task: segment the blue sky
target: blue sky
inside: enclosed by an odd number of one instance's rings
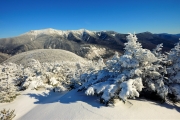
[[[103,30],[113,30],[121,33],[136,32],[136,33],[148,31],[154,33],[174,33],[172,34],[180,33],[180,0],[0,0],[0,38],[7,37],[17,36],[23,33],[33,30],[39,29],[52,28],[62,30],[75,30],[83,28],[85,29],[98,31]]]

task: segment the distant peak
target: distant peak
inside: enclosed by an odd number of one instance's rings
[[[34,30],[30,30],[30,31],[24,34],[21,35],[34,35],[37,36],[35,35],[48,34],[62,34],[62,31],[61,30],[57,30],[52,28],[48,28],[46,29]]]
[[[151,32],[147,31],[143,33],[152,34]]]
[[[87,31],[91,32],[95,32],[96,31],[92,31],[85,29],[71,30],[59,30],[51,28],[47,28],[45,29],[35,30],[31,30],[28,32],[27,33],[41,32],[49,32],[47,31],[52,32],[57,31],[70,32],[68,31],[75,32],[76,30],[76,32],[80,31],[78,32],[82,31],[81,32]]]
[[[86,29],[79,29],[79,31],[86,31]]]
[[[92,31],[85,29],[71,30],[59,30],[51,28],[47,28],[45,29],[35,30],[31,30],[28,32],[21,35],[27,35],[31,37],[34,36],[32,37],[37,38],[37,36],[42,35],[60,35],[64,37],[67,37],[69,34],[70,33],[74,34],[76,37],[81,38],[84,34],[85,33],[86,33],[92,36],[95,36],[96,32],[97,31]]]

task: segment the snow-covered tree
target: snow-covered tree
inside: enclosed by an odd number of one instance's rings
[[[0,120],[11,120],[17,115],[14,114],[15,110],[9,111],[11,110],[9,110],[4,109],[0,111]]]
[[[143,88],[145,88],[149,91],[155,92],[163,99],[165,99],[165,95],[166,97],[168,91],[166,85],[164,84],[164,80],[165,80],[163,75],[166,74],[166,69],[163,65],[159,64],[164,60],[160,52],[162,45],[159,45],[154,51],[154,53],[147,49],[143,49],[141,45],[137,40],[137,38],[135,34],[129,34],[127,37],[128,42],[126,43],[125,44],[125,50],[124,55],[120,56],[116,53],[114,57],[110,60],[108,60],[106,64],[107,66],[105,69],[84,76],[83,79],[85,78],[87,82],[83,84],[79,89],[80,90],[86,89],[85,93],[88,95],[100,94],[101,98],[101,102],[107,103],[106,104],[114,98],[119,98],[125,101],[129,98],[133,98],[138,97]]]
[[[19,93],[18,91],[28,89],[36,89],[43,88],[52,90],[57,91],[59,92],[68,90],[79,87],[81,83],[79,80],[82,74],[87,73],[89,73],[89,71],[102,69],[104,66],[103,61],[101,58],[98,63],[90,61],[86,63],[78,62],[70,62],[66,61],[58,62],[53,62],[41,63],[37,60],[33,59],[29,59],[27,62],[26,67],[25,67],[21,65],[17,65],[13,63],[8,63],[0,65],[0,102],[9,102],[13,100]]]
[[[179,93],[180,89],[180,40],[179,42],[175,44],[175,47],[171,49],[168,55],[168,61],[169,65],[167,69],[168,74],[169,78],[168,80],[170,88],[170,93],[174,95],[175,97],[175,101],[180,101],[180,91]]]
[[[24,89],[30,88],[31,89],[37,89],[41,87],[47,88],[50,89],[58,86],[62,86],[62,83],[65,82],[66,77],[69,72],[68,73],[68,68],[61,63],[56,62],[52,63],[41,63],[37,60],[32,59],[31,61],[30,59],[27,66],[29,67],[23,69],[23,73],[24,79],[21,83],[20,87]]]
[[[173,49],[172,48],[168,55],[168,58],[170,65],[168,68],[168,73],[170,77],[170,79],[169,77],[171,83],[180,83],[180,42],[178,42]]]
[[[20,72],[18,72],[18,67],[14,64],[10,63],[5,65],[0,66],[0,77],[1,75],[0,80],[0,103],[3,102],[10,102],[14,100],[19,93],[17,91],[18,88],[15,85],[14,80],[16,79],[16,75]]]

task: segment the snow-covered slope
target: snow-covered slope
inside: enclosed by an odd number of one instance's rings
[[[64,61],[69,62],[76,62],[87,63],[87,60],[71,52],[65,50],[57,49],[36,49],[38,50],[34,50],[26,52],[21,53],[13,56],[6,60],[5,63],[12,62],[12,63],[21,64],[26,67],[28,60],[33,59],[35,59],[42,63],[45,62],[60,62]]]
[[[150,119],[154,119],[158,120],[162,119],[171,120],[180,120],[180,109],[178,106],[168,103],[161,104],[151,101],[147,101],[142,99],[136,100],[128,100],[130,101],[124,104],[122,101],[117,102],[114,107],[106,107],[98,102],[97,97],[87,96],[82,92],[78,92],[75,90],[65,93],[57,93],[45,91],[36,91],[24,91],[21,96],[18,96],[16,100],[10,103],[0,103],[0,110],[4,108],[9,109],[15,109],[15,113],[16,115],[15,120],[60,120],[58,119],[65,120],[98,120],[114,120],[127,119],[131,120]]]

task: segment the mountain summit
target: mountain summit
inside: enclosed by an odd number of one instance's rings
[[[28,32],[21,35],[21,36],[25,36],[27,35],[32,37],[32,40],[34,37],[34,39],[38,37],[39,36],[46,35],[50,35],[54,36],[52,35],[57,35],[61,36],[65,38],[69,38],[67,37],[72,35],[74,36],[78,39],[83,39],[83,36],[86,34],[93,36],[96,36],[96,31],[90,31],[85,29],[73,30],[63,30],[65,31],[61,30],[58,30],[50,28],[47,29],[36,30],[32,30]]]

